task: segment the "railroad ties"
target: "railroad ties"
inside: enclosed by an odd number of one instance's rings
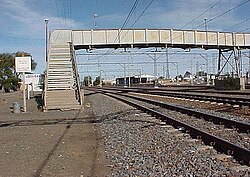
[[[159,100],[157,105],[152,98],[150,103],[144,98],[139,98],[138,93],[135,97],[132,93],[122,93],[117,90],[107,90],[99,88],[91,90],[96,93],[95,97],[103,101],[94,104],[93,106],[98,107],[98,111],[110,115],[100,122],[101,132],[104,139],[106,149],[107,157],[110,161],[110,165],[108,165],[114,175],[118,176],[143,174],[147,176],[167,175],[200,174],[201,176],[224,175],[249,175],[249,169],[250,155],[248,140],[249,136],[249,132],[239,128],[226,128],[223,121],[217,124],[212,121],[211,118],[207,121],[203,116],[199,118],[193,114],[180,111],[171,110],[161,107],[160,104],[165,102]],[[125,109],[125,111],[117,111],[121,109]],[[111,109],[115,112],[109,113]]]

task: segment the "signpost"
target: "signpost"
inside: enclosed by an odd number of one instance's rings
[[[25,72],[31,72],[31,57],[29,56],[27,57],[15,57],[15,68],[16,72],[23,73],[23,111],[26,112],[26,95],[25,91],[26,87],[25,82]]]

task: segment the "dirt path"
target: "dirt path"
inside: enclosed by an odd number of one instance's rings
[[[85,106],[84,110],[76,111],[67,111],[63,112],[57,111],[43,113],[36,109],[36,103],[34,99],[27,101],[27,113],[13,114],[11,108],[14,101],[22,101],[21,97],[22,93],[16,92],[14,93],[0,93],[0,143],[0,172],[1,170],[0,176],[6,177],[11,176],[74,176],[78,177],[97,176],[105,176],[107,172],[105,158],[103,149],[103,145],[99,137],[98,129],[94,122],[88,121],[93,119],[93,115],[90,107]],[[88,98],[86,98],[85,103],[88,103]]]

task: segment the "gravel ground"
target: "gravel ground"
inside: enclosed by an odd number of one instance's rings
[[[184,122],[206,132],[210,132],[209,133],[222,138],[231,142],[247,149],[250,149],[250,134],[248,133],[240,133],[238,132],[234,129],[229,129],[224,127],[224,125],[219,125],[215,124],[212,122],[207,121],[203,119],[196,118],[196,117],[181,113],[177,111],[173,111],[166,109],[162,108],[159,106],[154,105],[139,101],[129,98],[125,98],[128,99],[138,102],[140,105],[144,105],[160,112],[182,122]],[[157,101],[157,97],[155,97],[156,99]]]
[[[104,146],[108,163],[108,167],[111,172],[109,176],[224,176],[249,176],[249,168],[237,164],[232,157],[217,153],[212,147],[206,146],[200,141],[192,139],[188,134],[184,134],[170,126],[166,125],[162,122],[125,104],[105,96],[98,94],[94,94],[90,96],[92,108],[95,116],[98,116],[101,121],[98,125],[104,142]]]
[[[143,97],[155,99],[169,103],[180,105],[185,107],[195,109],[200,111],[212,113],[221,116],[226,117],[233,120],[242,121],[249,123],[250,123],[250,109],[247,107],[239,108],[241,107],[233,107],[228,105],[215,103],[201,101],[189,100],[179,98],[164,96],[158,96],[136,93],[130,93],[134,95],[145,96]]]

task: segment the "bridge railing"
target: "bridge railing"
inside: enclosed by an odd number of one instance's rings
[[[80,104],[81,105],[83,104],[83,100],[81,92],[80,83],[80,78],[78,72],[77,66],[75,53],[74,48],[71,42],[69,42],[70,48],[70,52],[71,56],[72,66],[74,81],[73,87],[74,87],[76,94],[76,98]]]
[[[141,47],[145,47],[158,44],[161,46],[177,47],[190,48],[213,48],[226,47],[230,48],[237,47],[246,48],[250,48],[250,33],[238,33],[222,32],[210,31],[188,30],[159,29],[96,29],[93,30],[72,30],[72,41],[74,46],[80,46],[83,48],[99,47],[100,48],[111,47],[109,46],[117,47],[127,45],[132,45]]]

